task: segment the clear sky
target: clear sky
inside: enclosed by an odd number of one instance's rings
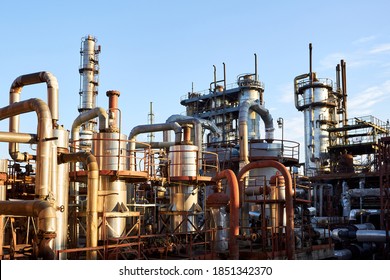
[[[390,116],[388,108],[390,93],[390,1],[308,1],[304,0],[290,1],[202,1],[159,1],[155,0],[143,1],[72,1],[24,1],[20,0],[3,2],[0,11],[0,91],[3,95],[0,107],[7,106],[9,88],[14,79],[20,75],[41,71],[50,71],[57,77],[60,88],[59,123],[69,130],[73,121],[78,115],[80,79],[79,74],[81,38],[89,34],[95,36],[102,49],[100,56],[100,80],[98,106],[107,108],[106,90],[120,90],[119,106],[122,111],[122,132],[128,134],[134,126],[147,123],[149,103],[153,102],[156,123],[165,121],[170,115],[183,113],[185,109],[179,102],[181,96],[190,91],[192,82],[196,91],[206,90],[213,79],[213,65],[217,66],[217,79],[223,79],[222,63],[226,63],[227,83],[235,83],[237,75],[254,72],[254,52],[258,57],[258,71],[260,79],[265,85],[264,101],[275,120],[283,116],[285,124],[284,138],[303,143],[303,114],[295,109],[293,98],[293,78],[309,71],[308,54],[308,43],[313,43],[313,68],[318,77],[335,79],[335,66],[343,58],[347,64],[349,117],[372,114],[385,122]],[[37,85],[23,88],[22,99],[36,97],[46,100],[46,85]],[[22,118],[21,132],[36,133],[36,116],[29,114]],[[0,156],[8,158],[7,145],[1,144]],[[8,119],[0,122],[0,131],[8,131]],[[274,137],[281,138],[281,131],[277,128]]]

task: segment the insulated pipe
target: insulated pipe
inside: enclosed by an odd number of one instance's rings
[[[362,197],[371,197],[369,196],[376,197],[380,197],[380,188],[371,188],[367,189],[351,189],[347,191],[351,198],[352,196],[353,198],[357,197],[361,198]]]
[[[87,248],[96,247],[98,244],[98,199],[99,177],[99,170],[97,162],[95,156],[89,152],[76,152],[78,153],[65,154],[63,153],[59,155],[58,160],[59,164],[63,163],[72,162],[80,162],[84,163],[87,167],[88,174],[87,189]],[[97,258],[97,251],[87,251],[87,259],[93,260]]]
[[[212,181],[217,182],[223,179],[227,179],[228,186],[230,189],[230,216],[229,239],[229,249],[230,259],[239,259],[239,250],[238,245],[235,238],[239,235],[239,204],[240,206],[239,197],[239,187],[236,175],[231,169],[227,169],[220,172],[214,177],[213,176]]]
[[[263,121],[265,125],[265,138],[267,142],[272,142],[274,138],[274,132],[273,119],[271,115],[267,109],[266,109],[255,100],[246,100],[241,103],[239,113],[239,124],[240,146],[240,161],[245,164],[249,163],[248,156],[249,152],[248,149],[248,119],[249,111],[252,110],[259,114]]]
[[[36,134],[20,133],[4,132],[0,132],[0,142],[6,142],[19,143],[23,143],[36,144],[38,141],[37,135]]]
[[[103,131],[107,128],[108,124],[108,115],[105,109],[100,107],[97,107],[90,110],[82,112],[74,121],[72,125],[71,136],[72,148],[71,152],[76,152],[75,148],[75,144],[79,139],[79,131],[82,124],[91,120],[97,117],[99,117],[99,131]]]
[[[294,259],[295,250],[294,229],[294,215],[293,196],[292,181],[291,176],[287,168],[282,164],[276,161],[269,160],[260,161],[252,162],[244,166],[240,171],[237,176],[237,178],[240,184],[240,190],[242,193],[244,188],[242,179],[247,172],[253,169],[271,167],[277,169],[281,174],[284,178],[285,182],[286,218],[287,218],[286,225],[286,252],[288,260]]]
[[[22,90],[23,86],[41,83],[45,82],[47,85],[47,103],[50,109],[52,120],[52,127],[56,127],[59,118],[58,107],[58,84],[57,79],[54,75],[49,72],[39,72],[35,73],[23,75],[16,78],[13,82],[10,88],[10,104],[20,101],[20,94]],[[9,152],[11,157],[16,161],[27,161],[26,154],[19,153],[19,147],[18,143],[9,143]],[[19,122],[20,124],[19,116],[14,116],[10,118],[9,127],[9,132],[19,132]]]
[[[135,144],[136,137],[138,134],[151,132],[173,130],[175,133],[175,144],[178,145],[180,144],[182,135],[182,129],[180,125],[176,122],[173,122],[169,123],[163,123],[157,124],[141,125],[137,126],[132,129],[128,137],[129,142],[130,146],[129,150],[130,154],[130,169],[132,170],[134,169],[136,164],[135,161],[136,159],[134,155],[135,154],[136,142]]]
[[[38,218],[38,232],[41,239],[38,253],[38,256],[43,256],[44,259],[54,259],[55,255],[52,248],[46,246],[49,242],[41,242],[45,239],[45,240],[54,238],[56,231],[56,211],[53,207],[48,201],[40,200],[23,200],[21,201],[0,201],[0,215],[30,216]]]
[[[359,242],[376,242],[381,243],[388,242],[388,236],[390,235],[390,231],[386,232],[385,230],[364,230],[359,229],[355,231],[344,228],[337,228],[333,230],[332,231],[332,238],[340,241],[348,239],[354,240],[355,239]]]
[[[175,133],[175,142],[176,144],[180,144],[182,135],[182,129],[180,125],[176,122],[171,122],[173,123],[163,123],[157,124],[141,125],[137,126],[132,129],[128,137],[129,140],[134,141],[135,141],[137,135],[140,134],[144,133],[162,131],[173,130]]]
[[[195,145],[198,146],[198,151],[202,151],[203,138],[203,134],[202,127],[206,129],[208,129],[213,132],[216,137],[219,138],[221,137],[221,133],[220,129],[216,126],[214,122],[207,120],[188,116],[178,115],[171,115],[166,121],[166,123],[169,123],[176,122],[181,125],[186,124],[192,124],[194,125],[195,133]]]
[[[380,209],[351,209],[349,215],[349,220],[356,220],[356,218],[358,214],[361,215],[367,214],[370,215],[380,215],[381,211]]]
[[[52,162],[51,148],[55,145],[53,135],[52,122],[51,124],[52,118],[49,107],[42,100],[33,98],[23,101],[17,102],[5,107],[0,108],[0,120],[21,114],[34,111],[37,113],[38,119],[37,131],[38,139],[36,163],[36,170],[35,195],[40,198],[45,198],[48,196],[50,188],[49,188],[51,181],[50,167]]]

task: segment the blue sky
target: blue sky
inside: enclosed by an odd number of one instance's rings
[[[40,71],[50,71],[57,77],[60,88],[60,124],[70,130],[73,120],[78,116],[79,96],[79,67],[81,38],[89,34],[95,36],[102,48],[100,56],[100,80],[98,106],[107,108],[106,90],[120,90],[119,106],[122,111],[122,132],[128,134],[134,126],[147,123],[149,103],[153,101],[155,122],[164,122],[170,115],[182,113],[186,110],[179,102],[181,96],[190,91],[192,82],[196,91],[206,90],[213,79],[213,65],[217,66],[217,79],[223,79],[222,63],[226,63],[227,83],[234,83],[238,74],[254,72],[254,52],[258,57],[258,73],[265,86],[264,100],[274,119],[283,116],[285,124],[284,138],[303,143],[303,114],[295,109],[293,101],[293,77],[309,72],[308,53],[308,43],[313,43],[313,69],[319,77],[335,79],[335,66],[343,58],[347,64],[349,116],[373,115],[385,121],[390,117],[388,106],[390,94],[390,19],[388,15],[390,2],[386,1],[230,1],[72,1],[9,1],[2,3],[0,11],[0,66],[0,91],[4,96],[0,101],[0,107],[7,106],[9,88],[14,79],[20,75]],[[46,89],[44,85],[36,85],[23,88],[22,99],[36,97],[46,100]],[[35,133],[36,117],[27,113],[22,119],[21,132]],[[7,157],[7,145],[0,144],[0,157]],[[0,122],[0,131],[8,131],[8,119]],[[280,130],[276,128],[275,137],[281,138]]]

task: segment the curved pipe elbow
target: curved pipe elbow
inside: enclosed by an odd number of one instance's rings
[[[246,123],[247,123],[248,113],[249,115],[249,110],[253,110],[255,112],[260,116],[264,123],[265,129],[265,137],[267,141],[267,142],[271,142],[274,138],[274,128],[272,115],[270,114],[269,110],[260,105],[257,100],[246,100],[241,104],[239,114],[239,121],[240,125]]]
[[[54,123],[59,120],[58,99],[59,88],[57,79],[52,73],[45,71],[40,72],[32,73],[30,74],[22,75],[16,78],[11,85],[10,90],[10,103],[18,102],[20,98],[18,96],[21,92],[23,87],[29,85],[45,82],[47,86],[48,104],[51,112],[52,118]]]
[[[284,165],[277,161],[269,160],[265,160],[263,161],[257,161],[249,163],[242,168],[238,174],[237,178],[240,183],[240,191],[243,192],[243,183],[241,183],[246,173],[253,169],[271,167],[277,169],[285,179],[285,197],[286,219],[287,217],[286,226],[286,253],[288,259],[294,259],[295,249],[294,226],[294,217],[293,194],[293,187],[291,175],[288,170]]]
[[[97,107],[90,110],[86,111],[82,113],[73,121],[72,128],[72,140],[76,140],[78,135],[79,130],[82,124],[93,119],[97,117],[99,118],[99,130],[102,131],[108,127],[108,115],[105,109],[100,107]]]
[[[164,123],[145,125],[140,125],[133,128],[130,133],[128,137],[129,140],[134,141],[135,141],[137,135],[144,133],[154,132],[161,131],[173,130],[175,134],[175,141],[176,145],[181,143],[182,133],[182,129],[180,125],[176,122],[171,122],[169,123]]]
[[[310,74],[308,73],[304,74],[302,74],[294,78],[294,100],[295,106],[300,112],[303,108],[303,107],[299,105],[298,97],[299,91],[298,82],[301,80],[306,78],[310,76]]]
[[[212,180],[213,181],[217,182],[222,179],[226,178],[228,183],[228,187],[230,188],[230,213],[229,246],[230,259],[239,259],[239,250],[236,238],[239,234],[239,210],[240,206],[239,195],[239,187],[237,178],[234,172],[230,169],[226,169],[218,173]]]

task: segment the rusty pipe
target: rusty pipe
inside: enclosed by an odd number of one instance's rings
[[[41,83],[45,82],[47,85],[47,103],[49,107],[51,113],[52,123],[52,127],[57,127],[57,122],[59,118],[58,109],[58,84],[57,79],[54,75],[49,72],[40,72],[23,75],[16,78],[13,82],[10,88],[10,104],[20,101],[20,96],[23,86]],[[16,161],[24,161],[25,155],[19,152],[19,143],[9,143],[10,156]],[[18,115],[10,117],[9,128],[9,132],[19,132],[20,120]]]
[[[88,152],[78,152],[67,154],[63,153],[59,155],[58,160],[59,164],[63,163],[72,162],[80,162],[84,163],[87,167],[88,174],[87,189],[87,243],[87,247],[96,247],[98,244],[98,199],[99,177],[99,170],[97,162],[95,157],[92,153]],[[87,251],[87,259],[93,260],[97,258],[97,251]]]
[[[282,164],[276,161],[270,160],[260,161],[252,162],[243,167],[238,174],[237,178],[240,183],[240,191],[243,192],[243,179],[246,173],[253,169],[271,167],[277,169],[281,174],[284,178],[285,182],[286,216],[287,220],[286,227],[286,252],[288,260],[294,259],[295,250],[294,229],[294,215],[293,198],[292,179],[290,174],[287,168]]]
[[[230,259],[239,259],[239,250],[236,238],[239,234],[239,188],[237,178],[234,172],[229,169],[227,169],[220,172],[214,177],[213,177],[212,181],[217,182],[223,179],[227,179],[228,186],[230,189],[230,214],[229,243],[229,247]]]
[[[32,98],[24,101],[17,102],[5,107],[0,108],[0,120],[25,113],[35,111],[38,117],[37,131],[38,139],[36,163],[36,173],[37,175],[35,185],[35,195],[42,199],[47,197],[49,193],[52,176],[56,176],[51,174],[50,169],[52,161],[52,156],[51,152],[53,147],[56,145],[53,136],[53,131],[51,122],[52,118],[48,105],[39,99]],[[28,159],[29,156],[26,153],[21,155],[23,155],[23,160]],[[15,153],[13,158],[15,159]],[[21,158],[16,157],[17,159]]]

